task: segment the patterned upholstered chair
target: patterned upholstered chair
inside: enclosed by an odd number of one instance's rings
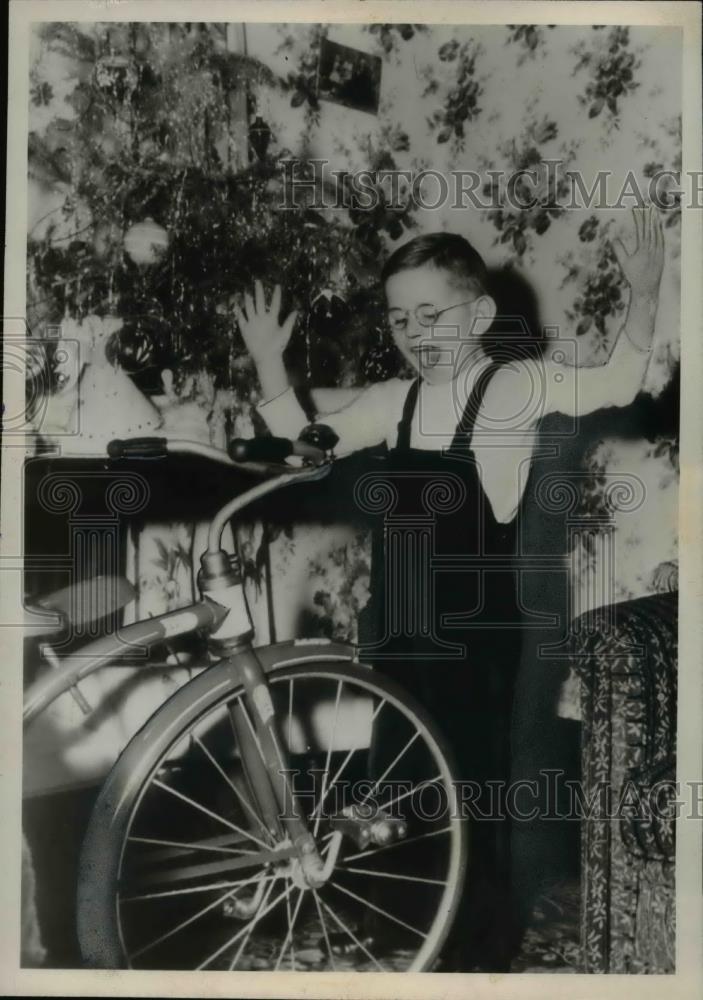
[[[672,820],[676,763],[677,625],[678,591],[649,596],[589,612],[578,620],[576,667],[581,679],[582,755],[582,790],[590,815],[582,821],[581,930],[584,972],[661,973],[674,972],[675,946],[674,824]]]

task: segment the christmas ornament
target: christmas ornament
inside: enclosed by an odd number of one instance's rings
[[[262,160],[265,158],[268,147],[272,137],[271,131],[267,123],[263,119],[261,115],[257,113],[249,129],[249,141],[252,148],[258,159]]]
[[[139,323],[133,330],[124,328],[112,334],[105,348],[105,355],[110,364],[114,366],[118,365],[128,374],[135,374],[153,366],[155,355],[155,346],[153,338]]]
[[[155,222],[153,218],[149,217],[142,222],[132,225],[125,234],[124,241],[124,250],[134,263],[141,265],[150,265],[155,263],[167,250],[169,243],[169,236],[166,230]]]
[[[164,331],[160,322],[150,317],[142,317],[135,322],[125,325],[110,338],[104,351],[107,362],[114,367],[118,367],[131,378],[136,387],[147,397],[153,396],[161,391],[161,369],[165,359],[164,342]],[[168,356],[173,356],[173,349]]]

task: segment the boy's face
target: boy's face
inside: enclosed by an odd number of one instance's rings
[[[389,323],[395,343],[404,358],[431,384],[448,383],[458,374],[459,365],[463,366],[471,358],[482,357],[481,344],[482,325],[477,320],[477,302],[487,298],[457,284],[449,272],[428,264],[394,274],[387,280],[385,288]],[[433,313],[441,313],[433,324]]]

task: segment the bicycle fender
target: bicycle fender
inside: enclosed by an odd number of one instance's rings
[[[317,660],[323,661],[336,660],[350,662],[357,662],[358,650],[356,646],[323,638],[313,638],[309,639],[293,639],[253,649],[265,672],[269,672],[273,667],[290,666],[299,663],[307,663]]]

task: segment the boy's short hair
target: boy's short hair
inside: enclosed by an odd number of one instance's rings
[[[454,233],[438,232],[416,237],[395,250],[385,264],[380,275],[383,285],[391,277],[397,273],[430,264],[439,269],[450,272],[456,284],[468,288],[477,295],[490,294],[487,268],[481,256],[464,237]]]

